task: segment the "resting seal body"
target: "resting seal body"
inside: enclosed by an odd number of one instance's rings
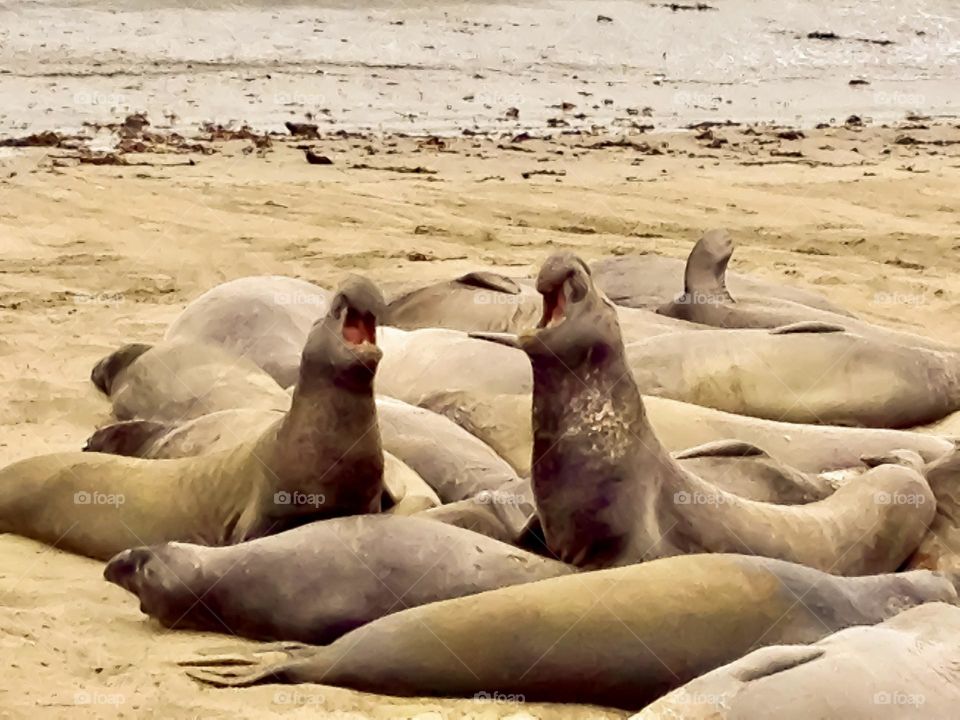
[[[591,264],[591,270],[598,288],[617,305],[655,310],[675,297],[677,288],[683,283],[687,264],[683,260],[648,253],[644,254],[605,258]],[[739,297],[746,299],[761,299],[777,298],[830,312],[850,316],[849,312],[829,300],[822,294],[739,273],[728,273],[728,278],[731,291]]]
[[[918,546],[935,512],[935,499],[923,476],[910,466],[886,464],[873,468],[826,499],[809,505],[787,507],[746,500],[721,490],[678,465],[660,443],[646,416],[644,404],[628,365],[612,304],[594,287],[586,264],[571,254],[557,254],[545,261],[537,285],[544,298],[544,315],[536,330],[519,337],[518,344],[529,355],[533,371],[533,489],[547,547],[558,559],[583,567],[605,567],[679,554],[706,552],[739,552],[789,560],[834,573],[852,575],[894,571]]]
[[[326,316],[314,326],[303,349],[300,374],[290,410],[282,415],[259,436],[223,452],[177,460],[146,460],[87,452],[53,454],[24,460],[0,470],[0,530],[30,537],[79,554],[106,559],[126,548],[175,540],[212,545],[231,544],[329,516],[378,511],[383,487],[383,462],[373,392],[373,378],[381,353],[374,342],[376,317],[382,310],[382,297],[370,282],[358,278],[347,281],[337,294]]]
[[[178,341],[152,346],[138,343],[125,345],[98,362],[90,375],[94,384],[110,398],[115,417],[122,421],[135,418],[163,423],[180,422],[225,409],[248,408],[283,410],[289,405],[289,397],[271,376],[248,359],[237,356],[220,347],[199,341]]]
[[[275,535],[227,547],[207,547],[177,542],[125,550],[110,561],[104,571],[105,578],[139,596],[141,610],[170,628],[226,632],[262,640],[292,640],[325,645],[352,629],[388,614],[424,604],[571,573],[571,567],[453,526],[420,518],[366,515],[326,520]]]
[[[942,603],[933,603],[910,609],[878,625],[844,629],[809,646],[777,645],[754,651],[747,656],[696,679],[664,697],[634,716],[630,720],[750,720],[769,717],[785,720],[811,720],[815,718],[841,718],[848,720],[949,720],[956,717],[960,699],[960,608]]]
[[[244,357],[263,369],[284,387],[296,382],[301,351],[314,322],[325,314],[330,304],[330,293],[310,282],[283,276],[257,276],[237,279],[218,285],[192,301],[166,331],[165,340],[172,342],[201,342],[220,346],[233,355]]]
[[[882,342],[890,342],[902,345],[947,351],[948,346],[929,338],[876,325],[865,321],[778,298],[758,298],[735,300],[726,287],[726,270],[734,250],[734,245],[728,233],[722,230],[714,230],[705,234],[694,246],[687,261],[684,277],[684,293],[676,299],[660,307],[656,312],[666,316],[720,328],[776,328],[800,322],[813,321],[836,325],[858,335]]]
[[[279,662],[262,661],[245,649],[241,656],[200,658],[186,663],[195,678],[220,686],[313,682],[397,695],[472,696],[482,692],[521,693],[527,700],[576,701],[638,710],[666,692],[752,650],[776,643],[810,643],[847,626],[880,622],[903,609],[925,602],[955,601],[956,592],[949,581],[930,572],[843,579],[797,565],[763,558],[728,555],[697,555],[660,560],[647,564],[555,578],[412,608],[377,620],[348,634],[329,646],[291,649]]]

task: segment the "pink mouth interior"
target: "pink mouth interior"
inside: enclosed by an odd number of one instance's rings
[[[566,300],[563,293],[563,288],[561,287],[553,291],[549,292],[544,295],[543,306],[543,315],[540,325],[542,327],[548,327],[559,323],[565,319],[565,310]]]
[[[368,343],[376,346],[376,320],[370,315],[361,313],[351,308],[349,308],[343,324],[342,334],[345,341],[350,344],[357,346]]]

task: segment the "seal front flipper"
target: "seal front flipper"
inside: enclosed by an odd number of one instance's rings
[[[768,334],[779,335],[809,333],[824,333],[845,332],[846,328],[837,324],[820,321],[802,321],[781,326],[770,330]]]
[[[520,286],[513,280],[505,276],[487,271],[477,271],[468,273],[456,279],[455,282],[468,286],[473,287],[501,292],[513,295],[519,294],[521,290]]]
[[[509,347],[520,349],[519,340],[519,336],[515,334],[509,333],[479,332],[472,332],[467,334],[469,337],[499,344],[505,345]]]
[[[86,452],[99,452],[134,457],[145,457],[152,443],[172,431],[176,426],[149,420],[130,420],[116,423],[99,428],[86,440],[82,450]]]
[[[673,457],[677,460],[710,457],[754,457],[763,456],[770,457],[766,451],[750,443],[737,440],[718,440],[673,453]]]

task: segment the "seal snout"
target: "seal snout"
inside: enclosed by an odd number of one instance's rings
[[[141,573],[146,562],[152,555],[151,551],[145,547],[125,550],[112,558],[107,564],[104,569],[103,575],[106,580],[136,594],[134,583]]]

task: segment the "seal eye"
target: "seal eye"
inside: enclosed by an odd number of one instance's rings
[[[373,315],[369,313],[362,313],[352,307],[348,307],[342,324],[342,335],[345,341],[352,345],[361,345],[365,343],[376,345],[376,321]]]

